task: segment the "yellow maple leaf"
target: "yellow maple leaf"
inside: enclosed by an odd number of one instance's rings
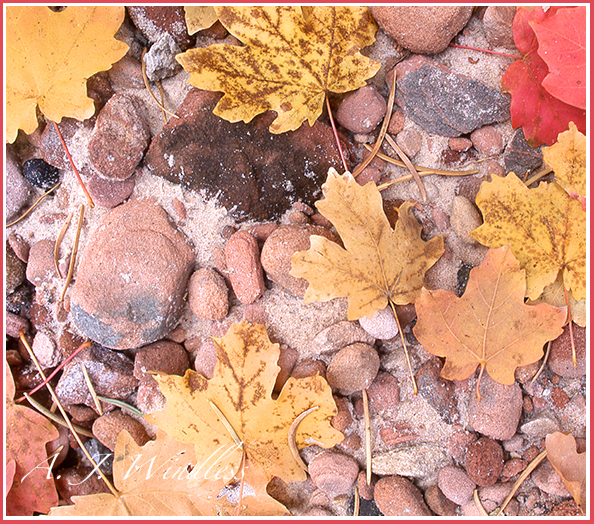
[[[561,271],[565,289],[570,290],[577,301],[586,297],[586,214],[579,201],[571,197],[556,183],[547,184],[543,182],[536,188],[529,190],[513,172],[506,177],[493,177],[492,182],[483,182],[475,201],[483,214],[484,224],[470,233],[481,244],[494,248],[500,247],[509,243],[513,253],[526,271],[527,285],[526,296],[533,300],[538,298],[546,286],[554,282]]]
[[[421,239],[422,226],[412,214],[413,202],[405,202],[399,209],[399,218],[393,230],[383,211],[381,194],[373,182],[361,187],[349,172],[341,176],[331,167],[326,183],[322,187],[325,198],[317,202],[316,206],[321,214],[331,221],[339,233],[345,248],[320,236],[311,236],[311,249],[293,254],[291,275],[307,279],[309,285],[304,298],[305,302],[327,301],[339,297],[348,297],[348,320],[355,320],[364,316],[371,317],[391,303],[395,305],[409,304],[418,296],[423,285],[425,272],[443,255],[443,236],[436,237],[427,242]]]
[[[112,64],[124,56],[128,49],[128,45],[113,38],[124,19],[125,8],[98,6],[92,7],[70,6],[60,12],[54,12],[44,6],[7,6],[6,14],[6,140],[14,143],[19,129],[30,135],[38,126],[36,111],[37,105],[48,120],[60,122],[63,117],[70,117],[80,120],[88,119],[94,112],[93,99],[87,97],[86,79],[98,72],[109,69]]]
[[[544,302],[556,307],[566,307],[569,303],[569,316],[574,323],[582,327],[586,327],[587,323],[587,316],[586,297],[578,301],[573,297],[571,291],[567,293],[567,300],[566,300],[563,283],[563,279],[560,272],[555,282],[545,287],[541,296],[535,300],[528,300],[527,304],[535,304]]]
[[[317,6],[302,9],[294,6],[265,6],[233,7],[215,7],[218,18],[228,31],[246,45],[242,46],[218,44],[198,49],[191,49],[176,57],[180,64],[191,74],[189,82],[198,88],[226,93],[214,109],[215,114],[231,122],[249,122],[258,114],[273,109],[278,115],[269,128],[273,134],[297,129],[307,119],[311,126],[322,112],[326,92],[344,93],[361,87],[378,71],[380,64],[372,61],[359,53],[359,49],[372,44],[377,27],[367,8],[342,6],[333,7]]]
[[[213,338],[217,346],[218,357],[213,378],[209,380],[189,369],[183,377],[158,373],[154,375],[166,400],[165,410],[146,415],[145,418],[165,431],[174,439],[195,446],[195,454],[199,464],[218,454],[221,458],[211,469],[211,474],[228,482],[243,471],[245,484],[256,494],[266,494],[266,484],[275,476],[287,481],[301,481],[306,479],[306,474],[292,455],[288,442],[290,425],[303,412],[317,406],[298,426],[295,439],[298,447],[314,444],[324,447],[332,447],[343,439],[343,435],[329,424],[337,412],[330,387],[320,375],[299,379],[289,378],[276,401],[271,397],[279,367],[275,365],[280,353],[278,344],[271,344],[264,326],[244,322],[232,325],[224,338]],[[245,461],[242,467],[242,458],[245,451]]]
[[[570,194],[584,197],[586,194],[586,136],[579,132],[575,124],[571,121],[569,124],[569,130],[559,134],[557,141],[552,147],[542,147],[543,158],[545,165],[554,171],[557,182]]]
[[[211,27],[218,19],[215,9],[211,6],[184,6],[186,24],[188,29],[188,33],[191,35],[201,30]]]
[[[471,271],[464,295],[459,298],[453,293],[445,290],[424,290],[415,302],[417,322],[413,329],[416,338],[426,350],[435,355],[447,358],[440,375],[449,380],[463,380],[469,377],[479,365],[497,382],[508,385],[513,384],[515,368],[535,362],[543,356],[543,344],[561,335],[566,313],[564,309],[554,307],[544,303],[532,306],[524,305],[524,296],[526,284],[524,271],[507,245],[497,249],[489,250],[483,262]]]

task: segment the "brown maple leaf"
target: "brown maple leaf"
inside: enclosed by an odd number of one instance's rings
[[[543,303],[532,306],[524,305],[525,274],[508,246],[489,250],[480,266],[472,269],[464,295],[459,298],[449,291],[424,289],[415,303],[418,319],[413,331],[418,341],[431,353],[447,359],[440,375],[449,380],[463,380],[469,377],[479,365],[497,382],[507,385],[514,384],[514,372],[517,367],[536,362],[543,354],[543,344],[561,335],[567,311]]]

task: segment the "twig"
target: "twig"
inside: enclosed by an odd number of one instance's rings
[[[82,442],[78,434],[75,430],[53,388],[48,382],[46,386],[50,393],[54,402],[56,403],[68,427],[85,455],[106,484],[112,493],[122,505],[129,517],[130,513],[119,493],[101,470]],[[22,330],[19,331],[20,339],[27,350],[31,358],[34,362],[37,368],[39,373],[44,380],[46,379],[45,375],[36,357],[26,339]],[[28,400],[30,397],[27,394]]]
[[[489,516],[489,515],[485,509],[479,496],[478,491],[476,488],[473,493],[473,496],[475,504],[480,513],[484,516]]]
[[[530,387],[534,383],[539,376],[543,370],[545,366],[549,356],[551,345],[551,341],[549,341],[547,345],[547,348],[542,362],[537,372],[530,382],[529,385]]]
[[[99,400],[96,392],[84,363],[81,363],[81,365],[84,377],[86,383],[92,398],[99,414],[101,416],[103,415],[103,411]]]
[[[370,421],[369,404],[367,392],[364,388],[362,391],[365,425],[365,438],[366,460],[366,481],[368,486],[372,485],[371,484],[372,465],[371,448],[371,436]]]
[[[331,106],[330,105],[328,96],[326,96],[326,100],[328,113],[331,124],[336,140],[338,148],[345,171],[345,172],[349,171],[344,155],[340,142],[338,134],[332,114]]]
[[[395,96],[396,78],[396,72],[394,71],[392,84],[388,101],[386,114],[376,142],[371,152],[355,170],[352,174],[355,179],[370,163],[376,155],[380,148],[387,131],[390,120],[391,119]]]
[[[413,390],[415,395],[417,396],[418,390],[415,378],[413,373],[412,366],[410,359],[403,332],[399,322],[397,314],[395,308],[395,306],[390,299],[389,303],[391,307],[396,321],[403,346],[411,379],[413,386]]]
[[[73,216],[74,212],[75,211],[71,211],[64,224],[59,234],[55,244],[54,253],[54,261],[56,270],[59,276],[59,278],[63,278],[58,262],[59,258],[59,249],[64,236],[69,226]]]
[[[426,190],[422,181],[417,171],[414,167],[410,160],[389,134],[386,134],[385,139],[396,152],[408,169],[416,183],[419,189],[423,202],[426,202],[427,198]]]
[[[504,501],[501,506],[494,514],[494,516],[500,516],[507,506],[523,482],[531,473],[544,459],[547,455],[546,448],[524,469],[519,477],[512,487],[512,489]]]
[[[293,456],[293,457],[302,469],[306,472],[308,472],[308,467],[304,462],[299,454],[296,444],[296,432],[301,421],[310,413],[319,409],[319,406],[314,406],[303,412],[295,418],[290,427],[288,433],[288,445]]]
[[[56,122],[52,121],[52,122],[60,140],[70,163],[74,173],[86,197],[89,206],[92,210],[94,207],[94,203],[84,184],[80,175],[74,163],[67,146],[66,143]]]
[[[78,250],[79,241],[80,233],[82,228],[84,215],[84,204],[81,204],[80,209],[79,219],[75,236],[73,248],[70,260],[69,269],[64,286],[59,302],[61,304],[64,300],[65,294],[72,278],[76,257]]]
[[[36,400],[27,393],[24,393],[24,399],[26,400],[41,413],[48,418],[58,424],[67,428],[69,427],[65,420],[61,417],[53,413],[44,406],[36,401]],[[74,424],[72,424],[75,430],[80,434],[90,438],[94,438],[93,433],[87,429]]]
[[[535,174],[527,180],[526,179],[525,185],[528,187],[535,182],[539,180],[553,171],[552,169],[543,169]]]
[[[151,97],[164,113],[165,112],[171,116],[176,118],[180,118],[176,114],[166,109],[157,99],[150,88],[149,82],[148,78],[146,74],[146,65],[144,61],[144,57],[148,49],[144,48],[141,58],[141,63],[143,79],[147,90]]]
[[[473,47],[463,45],[453,44],[449,44],[449,47],[459,48],[464,49],[478,51],[490,54],[494,54],[497,55],[521,60],[523,58],[521,55],[517,55],[505,53],[498,52],[490,50]]]
[[[563,286],[567,310],[567,316],[569,328],[570,335],[570,339],[572,351],[572,359],[574,367],[577,367],[577,357],[574,339],[574,335],[573,330],[571,313],[569,305],[569,300],[568,296],[567,289]]]
[[[40,204],[42,200],[56,189],[62,182],[58,182],[58,183],[48,190],[37,199],[32,206],[25,211],[24,214],[15,220],[7,224],[6,227],[10,227],[16,224],[26,217],[34,208]]]

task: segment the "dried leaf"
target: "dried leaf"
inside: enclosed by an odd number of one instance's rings
[[[215,108],[214,113],[231,122],[243,121],[248,123],[256,115],[272,109],[279,114],[269,128],[273,134],[297,129],[306,120],[312,125],[322,112],[326,92],[344,93],[366,85],[365,81],[378,71],[380,64],[372,61],[359,53],[359,49],[373,43],[376,26],[367,8],[340,6],[336,7],[316,6],[305,9],[293,6],[265,6],[235,7],[215,7],[220,23],[245,45],[216,44],[205,48],[192,49],[175,57],[191,76],[189,82],[198,88],[226,93]]]
[[[427,242],[421,239],[422,226],[412,214],[413,202],[406,202],[399,208],[399,218],[393,230],[383,211],[381,194],[373,182],[361,187],[349,172],[341,176],[331,167],[326,183],[322,187],[325,199],[316,202],[316,207],[336,228],[346,248],[319,236],[311,236],[311,249],[293,254],[291,275],[307,279],[309,285],[304,298],[305,302],[325,301],[340,297],[348,297],[348,320],[355,320],[365,316],[369,318],[390,303],[403,305],[414,301],[423,286],[425,272],[438,260],[444,250],[442,237],[436,237]]]
[[[188,369],[184,377],[159,373],[154,376],[167,400],[165,410],[144,416],[148,421],[164,430],[173,438],[181,442],[194,445],[197,463],[203,463],[216,454],[223,455],[211,470],[211,474],[227,482],[239,475],[242,458],[242,445],[246,455],[244,478],[257,497],[265,496],[267,484],[275,475],[286,481],[305,480],[306,475],[292,455],[287,440],[289,426],[299,414],[315,405],[320,407],[304,419],[299,426],[296,437],[298,447],[314,444],[324,447],[332,447],[343,439],[343,434],[331,428],[330,421],[337,412],[329,384],[320,376],[288,380],[277,399],[273,400],[271,396],[279,369],[276,363],[279,356],[279,346],[270,342],[264,326],[244,322],[233,325],[222,339],[214,338],[219,353],[213,379],[207,380],[198,373]],[[234,440],[234,432],[240,440],[239,446]]]
[[[531,26],[535,33],[539,44],[538,53],[547,65],[549,72],[542,82],[543,87],[552,95],[563,102],[582,109],[586,110],[586,76],[587,60],[586,47],[587,25],[587,12],[585,6],[575,7],[569,7],[565,6],[555,11],[553,15],[540,22],[532,22]]]
[[[507,385],[515,383],[514,372],[517,367],[535,362],[543,356],[543,344],[561,335],[566,313],[563,309],[553,307],[547,304],[528,306],[524,304],[525,273],[507,245],[497,249],[490,249],[481,265],[472,269],[464,295],[459,298],[453,293],[445,290],[423,290],[416,302],[417,322],[413,330],[416,337],[426,350],[435,355],[447,358],[440,375],[449,380],[463,380],[469,377],[480,364],[496,382]]]
[[[219,19],[213,6],[184,6],[186,26],[187,24],[188,33],[191,35],[201,30],[209,28]]]
[[[492,182],[483,182],[475,201],[483,214],[484,224],[470,233],[477,241],[492,248],[496,248],[509,243],[513,252],[526,272],[527,280],[527,296],[533,300],[539,297],[546,286],[554,282],[561,272],[565,289],[570,290],[577,301],[586,297],[586,214],[579,200],[570,197],[557,183],[547,184],[543,182],[536,188],[529,190],[513,172],[506,177],[493,177]]]
[[[46,118],[59,123],[64,116],[82,120],[88,118],[94,114],[94,104],[92,99],[87,97],[86,80],[97,72],[109,69],[112,64],[124,56],[128,49],[128,45],[113,38],[124,18],[125,11],[123,7],[96,6],[92,7],[70,6],[60,12],[54,12],[44,6],[7,6],[6,14],[6,141],[14,142],[19,128],[29,135],[38,127],[36,112],[37,105]]]
[[[586,515],[587,495],[586,489],[587,475],[587,452],[577,453],[576,442],[572,434],[564,434],[560,432],[555,432],[546,436],[546,446],[547,456],[551,464],[561,477],[575,501],[582,511]]]
[[[551,7],[546,11],[539,7],[530,11],[524,8],[518,8],[513,23],[514,41],[523,58],[512,63],[504,73],[501,80],[503,89],[511,94],[512,99],[510,109],[513,128],[522,127],[527,141],[531,147],[536,147],[544,143],[551,145],[556,141],[558,135],[568,128],[569,122],[573,121],[581,132],[586,132],[586,111],[563,102],[555,97],[544,88],[542,83],[549,73],[547,65],[538,53],[539,43],[531,26],[532,23],[541,23],[563,7]]]
[[[548,167],[554,171],[557,182],[571,195],[586,196],[586,139],[584,135],[580,133],[574,123],[570,121],[568,130],[560,134],[556,143],[550,147],[543,147],[542,151],[544,163]]]
[[[14,403],[15,386],[10,369],[6,364],[5,376],[6,392],[6,453],[5,460],[7,465],[13,460],[15,464],[15,470],[9,491],[6,497],[6,513],[10,516],[31,516],[36,512],[46,514],[58,501],[58,497],[51,472],[51,466],[46,449],[46,443],[53,441],[59,436],[57,429],[43,416],[29,408]]]
[[[571,320],[578,325],[585,328],[587,324],[587,311],[585,298],[578,301],[574,298],[571,292],[568,293],[568,300],[566,301],[563,285],[563,280],[561,272],[556,281],[552,284],[545,287],[541,296],[535,300],[528,300],[526,304],[537,304],[543,302],[547,303],[555,307],[566,307],[569,302],[569,312],[571,316]]]

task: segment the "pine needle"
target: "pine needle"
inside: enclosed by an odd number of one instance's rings
[[[367,392],[364,388],[362,391],[363,399],[364,414],[365,426],[365,439],[366,461],[366,481],[368,486],[372,485],[371,484],[372,467],[371,446],[371,434],[370,421],[369,404]]]
[[[64,224],[59,234],[55,244],[54,253],[54,261],[56,270],[59,276],[59,278],[63,278],[61,271],[59,267],[59,249],[64,236],[71,222],[74,212],[75,211],[71,211]]]
[[[406,155],[389,134],[386,134],[385,139],[396,152],[408,169],[416,183],[419,189],[423,202],[426,202],[427,198],[426,190],[422,181],[417,171],[411,162]]]
[[[59,302],[61,304],[64,300],[65,294],[71,281],[73,275],[77,252],[78,252],[79,238],[83,223],[84,213],[84,204],[81,204],[79,218],[74,242],[73,249],[70,260],[69,269],[64,286]]]
[[[37,199],[32,206],[25,211],[24,214],[15,220],[7,224],[6,227],[10,227],[16,224],[22,220],[42,202],[44,198],[53,192],[62,182],[58,182],[58,183],[48,190]]]

